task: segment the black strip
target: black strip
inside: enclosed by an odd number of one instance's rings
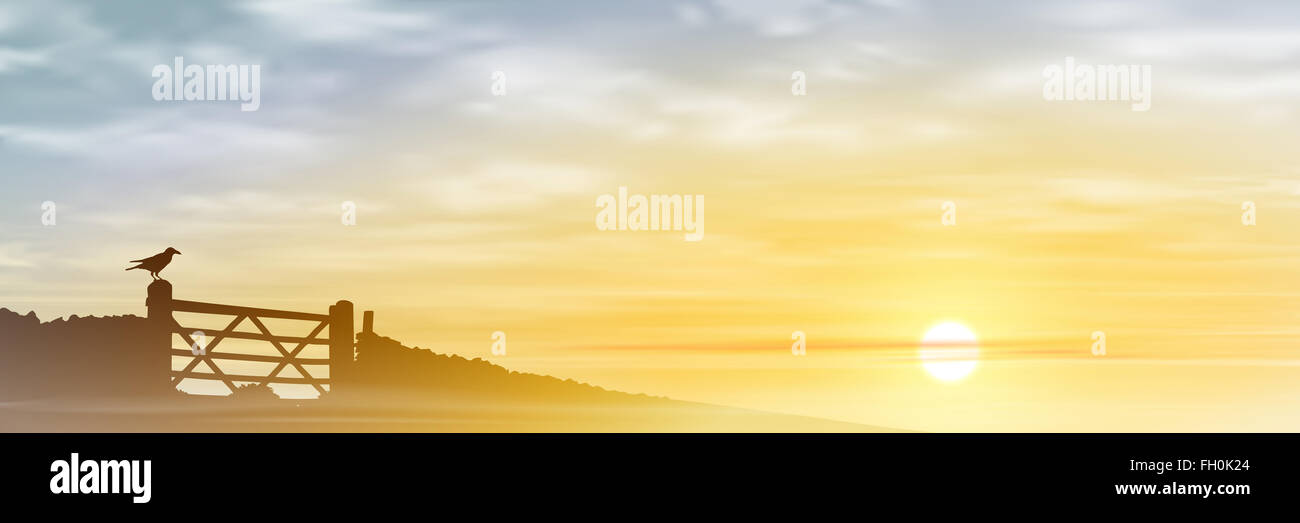
[[[515,507],[548,506],[553,510],[579,512],[611,503],[664,509],[695,504],[747,511],[780,507],[865,507],[956,508],[968,506],[975,513],[1002,507],[1134,505],[1186,509],[1278,503],[1294,497],[1300,436],[1269,434],[1082,435],[1078,434],[655,435],[255,434],[0,434],[5,464],[3,495],[13,503],[57,507],[81,505],[143,512],[182,505],[196,511],[207,502],[231,510],[293,500],[321,507],[499,510],[503,502]],[[151,502],[135,506],[129,494],[51,494],[49,465],[55,460],[68,460],[73,451],[83,460],[151,459]],[[1250,485],[1250,495],[1116,495],[1115,484]],[[1181,460],[1246,460],[1249,470],[1135,471],[1130,460],[1176,463]]]

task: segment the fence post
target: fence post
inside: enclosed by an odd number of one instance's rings
[[[342,382],[350,378],[354,356],[354,327],[353,304],[345,300],[340,300],[334,305],[330,307],[330,321],[329,330],[330,390],[331,396],[337,398],[335,391]]]
[[[171,345],[173,320],[172,311],[172,300],[173,290],[171,285],[168,281],[160,279],[152,282],[147,288],[148,294],[146,301],[147,311],[147,321],[150,331],[148,336],[150,348],[158,348],[165,357],[161,358],[162,366],[161,378],[163,383],[173,390],[170,384],[172,367]]]

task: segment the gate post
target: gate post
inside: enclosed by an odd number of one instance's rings
[[[146,301],[147,311],[147,322],[149,327],[148,344],[151,349],[160,349],[165,356],[161,359],[161,381],[168,384],[169,389],[176,390],[171,384],[172,360],[171,349],[173,318],[172,313],[172,286],[168,281],[160,279],[152,282],[147,288],[148,294]],[[159,392],[168,391],[160,388]]]
[[[330,318],[329,333],[330,389],[331,397],[337,398],[335,391],[341,382],[350,378],[354,356],[354,311],[352,302],[341,300],[329,308]]]

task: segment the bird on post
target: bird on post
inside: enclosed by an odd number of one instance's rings
[[[182,253],[173,248],[169,247],[164,252],[145,258],[137,260],[133,260],[129,263],[137,263],[137,265],[124,270],[140,269],[147,270],[155,280],[161,279],[158,273],[166,267],[171,262],[173,255],[178,255]]]

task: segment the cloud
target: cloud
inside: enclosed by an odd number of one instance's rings
[[[1098,36],[1098,40],[1106,42],[1105,46],[1121,56],[1143,59],[1207,64],[1218,61],[1266,63],[1292,63],[1300,57],[1300,33],[1293,30],[1273,30],[1265,28],[1233,29],[1206,27],[1186,27],[1175,30],[1148,30]]]
[[[802,145],[833,146],[850,146],[860,143],[861,127],[850,121],[829,121],[807,118],[807,109],[794,97],[775,99],[760,99],[700,91],[684,93],[660,101],[659,110],[667,119],[675,122],[695,139],[731,147],[758,147],[771,144],[796,142]]]
[[[710,22],[711,18],[710,14],[698,5],[690,4],[678,4],[674,6],[673,11],[678,20],[682,22],[685,26],[696,27],[703,26]]]
[[[23,269],[35,267],[36,265],[30,255],[22,246],[13,244],[0,244],[0,269]]]
[[[752,27],[759,35],[772,38],[782,38],[814,35],[832,24],[841,23],[858,28],[864,23],[872,20],[863,16],[884,11],[913,11],[918,6],[910,0],[870,0],[863,2],[852,2],[829,0],[713,0],[725,18]]]
[[[1167,9],[1155,2],[1141,2],[1094,1],[1085,3],[1049,4],[1042,9],[1042,19],[1050,24],[1090,28],[1103,28],[1130,25],[1143,25],[1155,20],[1166,20],[1172,15]]]
[[[1164,81],[1164,86],[1170,90],[1198,99],[1208,99],[1222,101],[1250,102],[1268,98],[1273,99],[1300,99],[1300,72],[1290,71],[1275,71],[1235,75],[1214,74],[1205,72],[1176,72],[1167,76]]]
[[[283,127],[231,121],[199,121],[179,115],[157,115],[150,117],[120,120],[101,124],[73,126],[0,126],[0,133],[12,144],[47,153],[73,155],[88,161],[126,161],[144,158],[186,160],[180,163],[201,166],[217,158],[231,159],[243,156],[259,156],[265,159],[267,153],[283,154],[308,153],[320,144],[310,133]]]
[[[1059,199],[1092,205],[1119,208],[1130,208],[1134,206],[1149,205],[1181,199],[1212,199],[1217,193],[1214,188],[1201,185],[1190,185],[1187,180],[1159,180],[1130,173],[1088,172],[1078,172],[1042,179],[1039,183],[1048,193]]]
[[[378,2],[361,2],[341,0],[314,1],[306,0],[274,0],[248,2],[241,5],[241,9],[260,16],[287,35],[312,41],[343,43],[360,42],[389,41],[396,37],[431,32],[439,27],[438,18],[431,13],[405,9],[389,8]]]
[[[518,212],[553,201],[556,196],[589,194],[594,206],[595,195],[615,189],[600,185],[611,176],[607,174],[582,166],[509,161],[502,161],[482,165],[465,172],[443,174],[432,180],[420,183],[428,195],[441,209],[459,214],[473,214],[504,211]]]
[[[650,110],[654,101],[662,97],[679,97],[681,90],[673,79],[661,73],[622,64],[599,53],[559,46],[498,46],[470,53],[423,71],[396,95],[409,107],[427,107],[430,112],[437,111],[439,104],[448,103],[460,109],[465,119],[456,123],[466,130],[482,125],[507,124],[522,129],[547,129],[546,134],[555,134],[560,130],[579,132],[595,129],[634,140],[643,140],[653,136],[665,123],[656,121]],[[505,96],[493,96],[491,90],[496,70],[504,73]]]
[[[846,9],[822,0],[716,0],[716,5],[726,13],[727,17],[752,26],[763,36],[774,37],[789,37],[807,34],[844,13]]]
[[[17,72],[23,69],[39,66],[46,64],[48,60],[49,51],[33,51],[18,49],[0,47],[0,74]]]

